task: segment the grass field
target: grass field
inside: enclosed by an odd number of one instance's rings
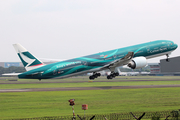
[[[132,89],[96,90],[91,90],[69,91],[53,91],[31,92],[18,92],[0,93],[0,119],[30,118],[36,117],[51,116],[61,116],[72,115],[72,108],[69,104],[68,100],[74,98],[76,103],[75,108],[75,113],[82,114],[85,112],[81,108],[81,104],[88,104],[89,108],[86,112],[88,114],[114,113],[128,112],[155,111],[173,110],[180,109],[180,87],[174,88],[150,88],[136,89]],[[5,89],[28,88],[38,88],[61,87],[79,87],[102,86],[118,86],[127,85],[125,86],[132,85],[153,85],[176,84],[180,84],[178,80],[171,81],[172,77],[158,77],[155,79],[170,79],[167,81],[134,81],[128,82],[130,81],[124,82],[92,82],[88,83],[88,80],[84,78],[79,78],[81,79],[75,78],[67,79],[67,81],[81,80],[83,79],[87,82],[79,83],[53,83],[33,84],[0,84],[0,89]],[[128,78],[124,77],[124,79],[129,79],[133,78],[133,80],[138,77],[132,77]],[[21,80],[17,82],[23,82],[25,80]],[[148,77],[148,79],[153,79],[152,77]],[[139,78],[144,79],[144,76]],[[66,82],[66,79],[61,80]],[[179,79],[176,77],[172,79]],[[6,81],[0,81],[1,82],[8,82]],[[27,80],[28,81],[31,83],[31,81]]]

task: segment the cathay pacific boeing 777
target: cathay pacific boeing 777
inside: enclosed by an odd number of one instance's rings
[[[149,42],[132,46],[116,49],[104,52],[94,54],[77,58],[67,60],[45,65],[45,64],[33,55],[22,46],[19,44],[15,44],[13,45],[16,50],[17,53],[24,66],[27,71],[18,75],[19,78],[32,79],[40,79],[38,80],[44,79],[55,78],[53,77],[65,78],[78,75],[92,72],[93,74],[88,78],[90,79],[94,79],[100,76],[101,75],[99,71],[108,69],[112,72],[107,77],[107,79],[111,79],[114,78],[120,74],[116,71],[117,67],[125,65],[133,69],[137,69],[145,67],[147,64],[147,59],[165,55],[167,56],[167,60],[168,62],[168,57],[171,52],[175,50],[175,49],[179,46],[172,41],[166,40],[156,40],[158,41]]]

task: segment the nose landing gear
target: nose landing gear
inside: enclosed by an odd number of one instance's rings
[[[167,58],[166,59],[167,62],[169,62],[169,54],[166,54]]]

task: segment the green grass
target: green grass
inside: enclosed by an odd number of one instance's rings
[[[179,86],[174,88],[154,88],[132,89],[121,89],[99,90],[88,90],[66,91],[53,91],[31,92],[18,92],[0,93],[0,119],[5,119],[28,118],[50,116],[61,116],[72,115],[72,108],[69,104],[68,100],[74,98],[76,103],[75,108],[75,113],[82,114],[85,112],[81,108],[81,104],[88,104],[89,108],[86,112],[88,114],[98,114],[130,112],[159,111],[180,109],[180,90]],[[73,78],[59,80],[64,82],[76,81],[80,81],[84,80],[86,82],[80,83],[43,83],[51,81],[53,82],[58,80],[48,80],[40,81],[39,84],[33,84],[30,82],[38,82],[37,80],[19,80],[13,82],[23,82],[28,81],[30,84],[0,84],[0,90],[1,89],[8,89],[31,88],[45,88],[68,87],[85,87],[118,86],[143,85],[159,85],[180,84],[180,81],[171,81],[171,79],[180,79],[179,77],[149,77],[140,76],[136,77],[121,77],[118,79],[114,79],[115,82],[90,82],[89,84],[87,77]],[[169,79],[168,81],[129,81],[121,82],[117,80],[143,80],[148,79],[156,79],[160,80]],[[0,83],[5,83],[3,82],[11,83],[13,81],[1,80],[0,79]],[[101,79],[95,79],[98,81],[106,80],[103,78]]]
[[[180,108],[180,93],[179,95],[180,88],[149,88],[147,89],[132,89],[98,90],[94,90],[72,91],[59,91],[37,92],[20,92],[4,93],[0,93],[0,119],[4,119],[27,118],[37,117],[50,116],[57,116],[72,115],[72,109],[68,102],[69,99],[74,98],[76,103],[75,108],[75,112],[79,114],[83,114],[84,110],[81,110],[81,104],[88,104],[89,109],[85,112],[89,114],[110,113],[126,112],[149,111],[158,111],[178,109]]]

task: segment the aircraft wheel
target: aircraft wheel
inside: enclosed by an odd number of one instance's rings
[[[94,80],[95,77],[93,76],[89,76],[90,81],[91,80]]]
[[[117,72],[114,74],[117,76],[119,76],[119,73]]]
[[[93,78],[97,78],[99,76],[95,75],[92,75]]]
[[[101,74],[99,73],[96,74],[99,76],[101,76]]]
[[[169,59],[167,57],[166,62],[169,62]]]
[[[116,74],[114,73],[110,75],[113,79],[114,78],[116,77]]]
[[[108,74],[107,79],[112,79],[113,78],[110,74],[109,76]]]

